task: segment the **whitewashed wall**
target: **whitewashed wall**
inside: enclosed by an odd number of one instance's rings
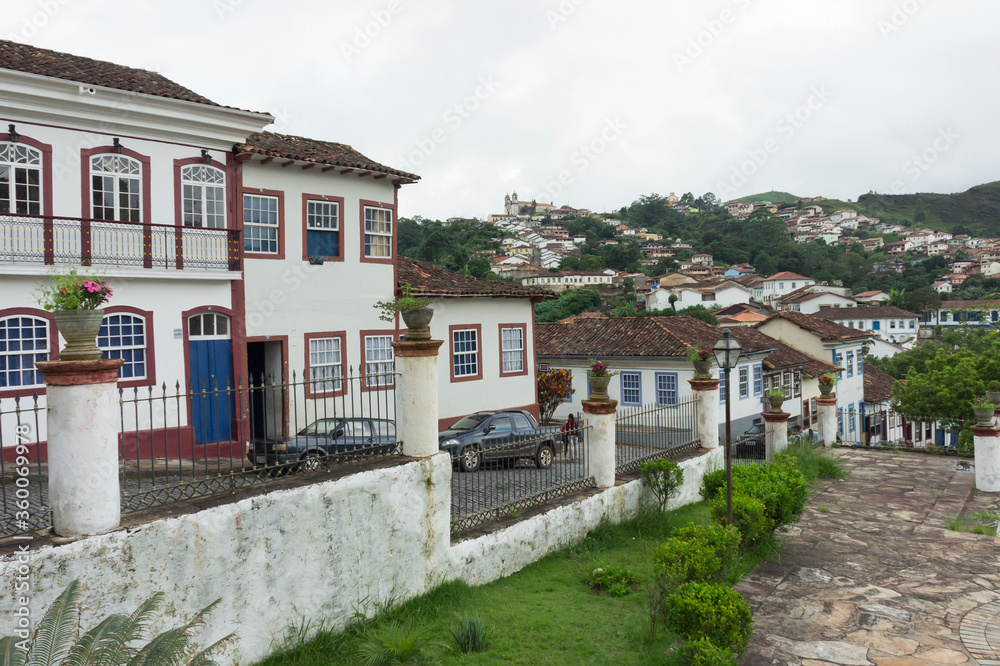
[[[446,454],[296,489],[275,492],[188,514],[29,552],[31,615],[36,621],[71,580],[81,579],[82,626],[88,629],[110,613],[128,613],[158,590],[165,593],[165,602],[150,629],[154,633],[182,623],[210,602],[222,598],[198,640],[203,646],[235,630],[239,639],[217,657],[222,664],[248,664],[275,650],[287,629],[304,625],[343,628],[359,610],[370,615],[380,603],[400,603],[453,578],[479,585],[510,574],[556,550],[578,542],[605,520],[616,523],[633,517],[647,496],[641,482],[633,481],[603,491],[578,502],[531,517],[501,531],[450,546],[449,512],[451,464]],[[720,448],[683,462],[684,484],[671,508],[698,501],[702,475],[723,465]],[[10,551],[0,556],[0,598],[14,599],[18,556]]]

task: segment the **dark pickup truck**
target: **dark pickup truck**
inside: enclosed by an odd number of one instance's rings
[[[515,461],[521,458],[531,458],[539,469],[549,468],[554,460],[555,443],[558,438],[558,429],[554,427],[540,427],[532,415],[524,410],[479,411],[461,419],[439,434],[439,449],[449,453],[462,472],[476,472],[486,461]]]

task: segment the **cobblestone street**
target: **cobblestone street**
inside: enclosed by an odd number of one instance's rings
[[[966,460],[922,454],[840,449],[834,453],[851,473],[845,481],[824,481],[809,499],[801,521],[782,536],[784,547],[778,560],[761,565],[736,586],[752,606],[755,627],[751,645],[743,660],[744,666],[785,665],[806,666],[839,665],[914,666],[924,664],[1000,664],[1000,554],[995,537],[948,530],[949,521],[961,517],[968,520],[995,512],[999,497],[974,490],[974,475]]]

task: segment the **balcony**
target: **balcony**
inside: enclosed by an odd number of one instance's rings
[[[210,271],[240,271],[240,232],[235,230],[176,226],[61,217],[0,214],[0,268],[10,264],[45,266],[64,264],[117,268]]]

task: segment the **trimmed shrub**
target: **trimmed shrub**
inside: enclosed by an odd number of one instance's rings
[[[683,481],[683,471],[676,462],[666,459],[665,458],[640,464],[640,478],[650,489],[656,498],[661,511],[666,511],[667,505],[672,497],[676,495]]]
[[[703,638],[687,641],[677,652],[684,666],[737,666],[735,656],[731,650],[714,645],[708,640]]]
[[[725,469],[721,469],[704,474],[701,490],[701,496],[706,500],[713,500],[720,492],[724,491],[726,483]]]
[[[744,547],[751,546],[759,541],[774,529],[774,525],[767,512],[765,504],[759,499],[734,492],[732,499],[733,519],[733,524],[739,531],[742,536],[742,543]],[[713,500],[710,509],[712,520],[721,525],[726,525],[727,514],[726,497],[720,495]]]
[[[723,585],[704,583],[685,583],[667,600],[666,607],[668,627],[688,640],[706,639],[717,647],[728,648],[741,655],[748,645],[753,623],[749,606],[740,594]]]
[[[625,596],[632,592],[632,586],[636,581],[635,575],[626,568],[613,566],[597,567],[587,575],[585,581],[588,586],[595,590],[602,591],[613,597],[620,597]]]
[[[659,578],[664,578],[675,587],[683,583],[693,581],[714,581],[724,579],[730,572],[738,556],[738,550],[741,538],[738,528],[724,525],[691,525],[675,530],[672,537],[655,549],[653,553],[654,568]]]

